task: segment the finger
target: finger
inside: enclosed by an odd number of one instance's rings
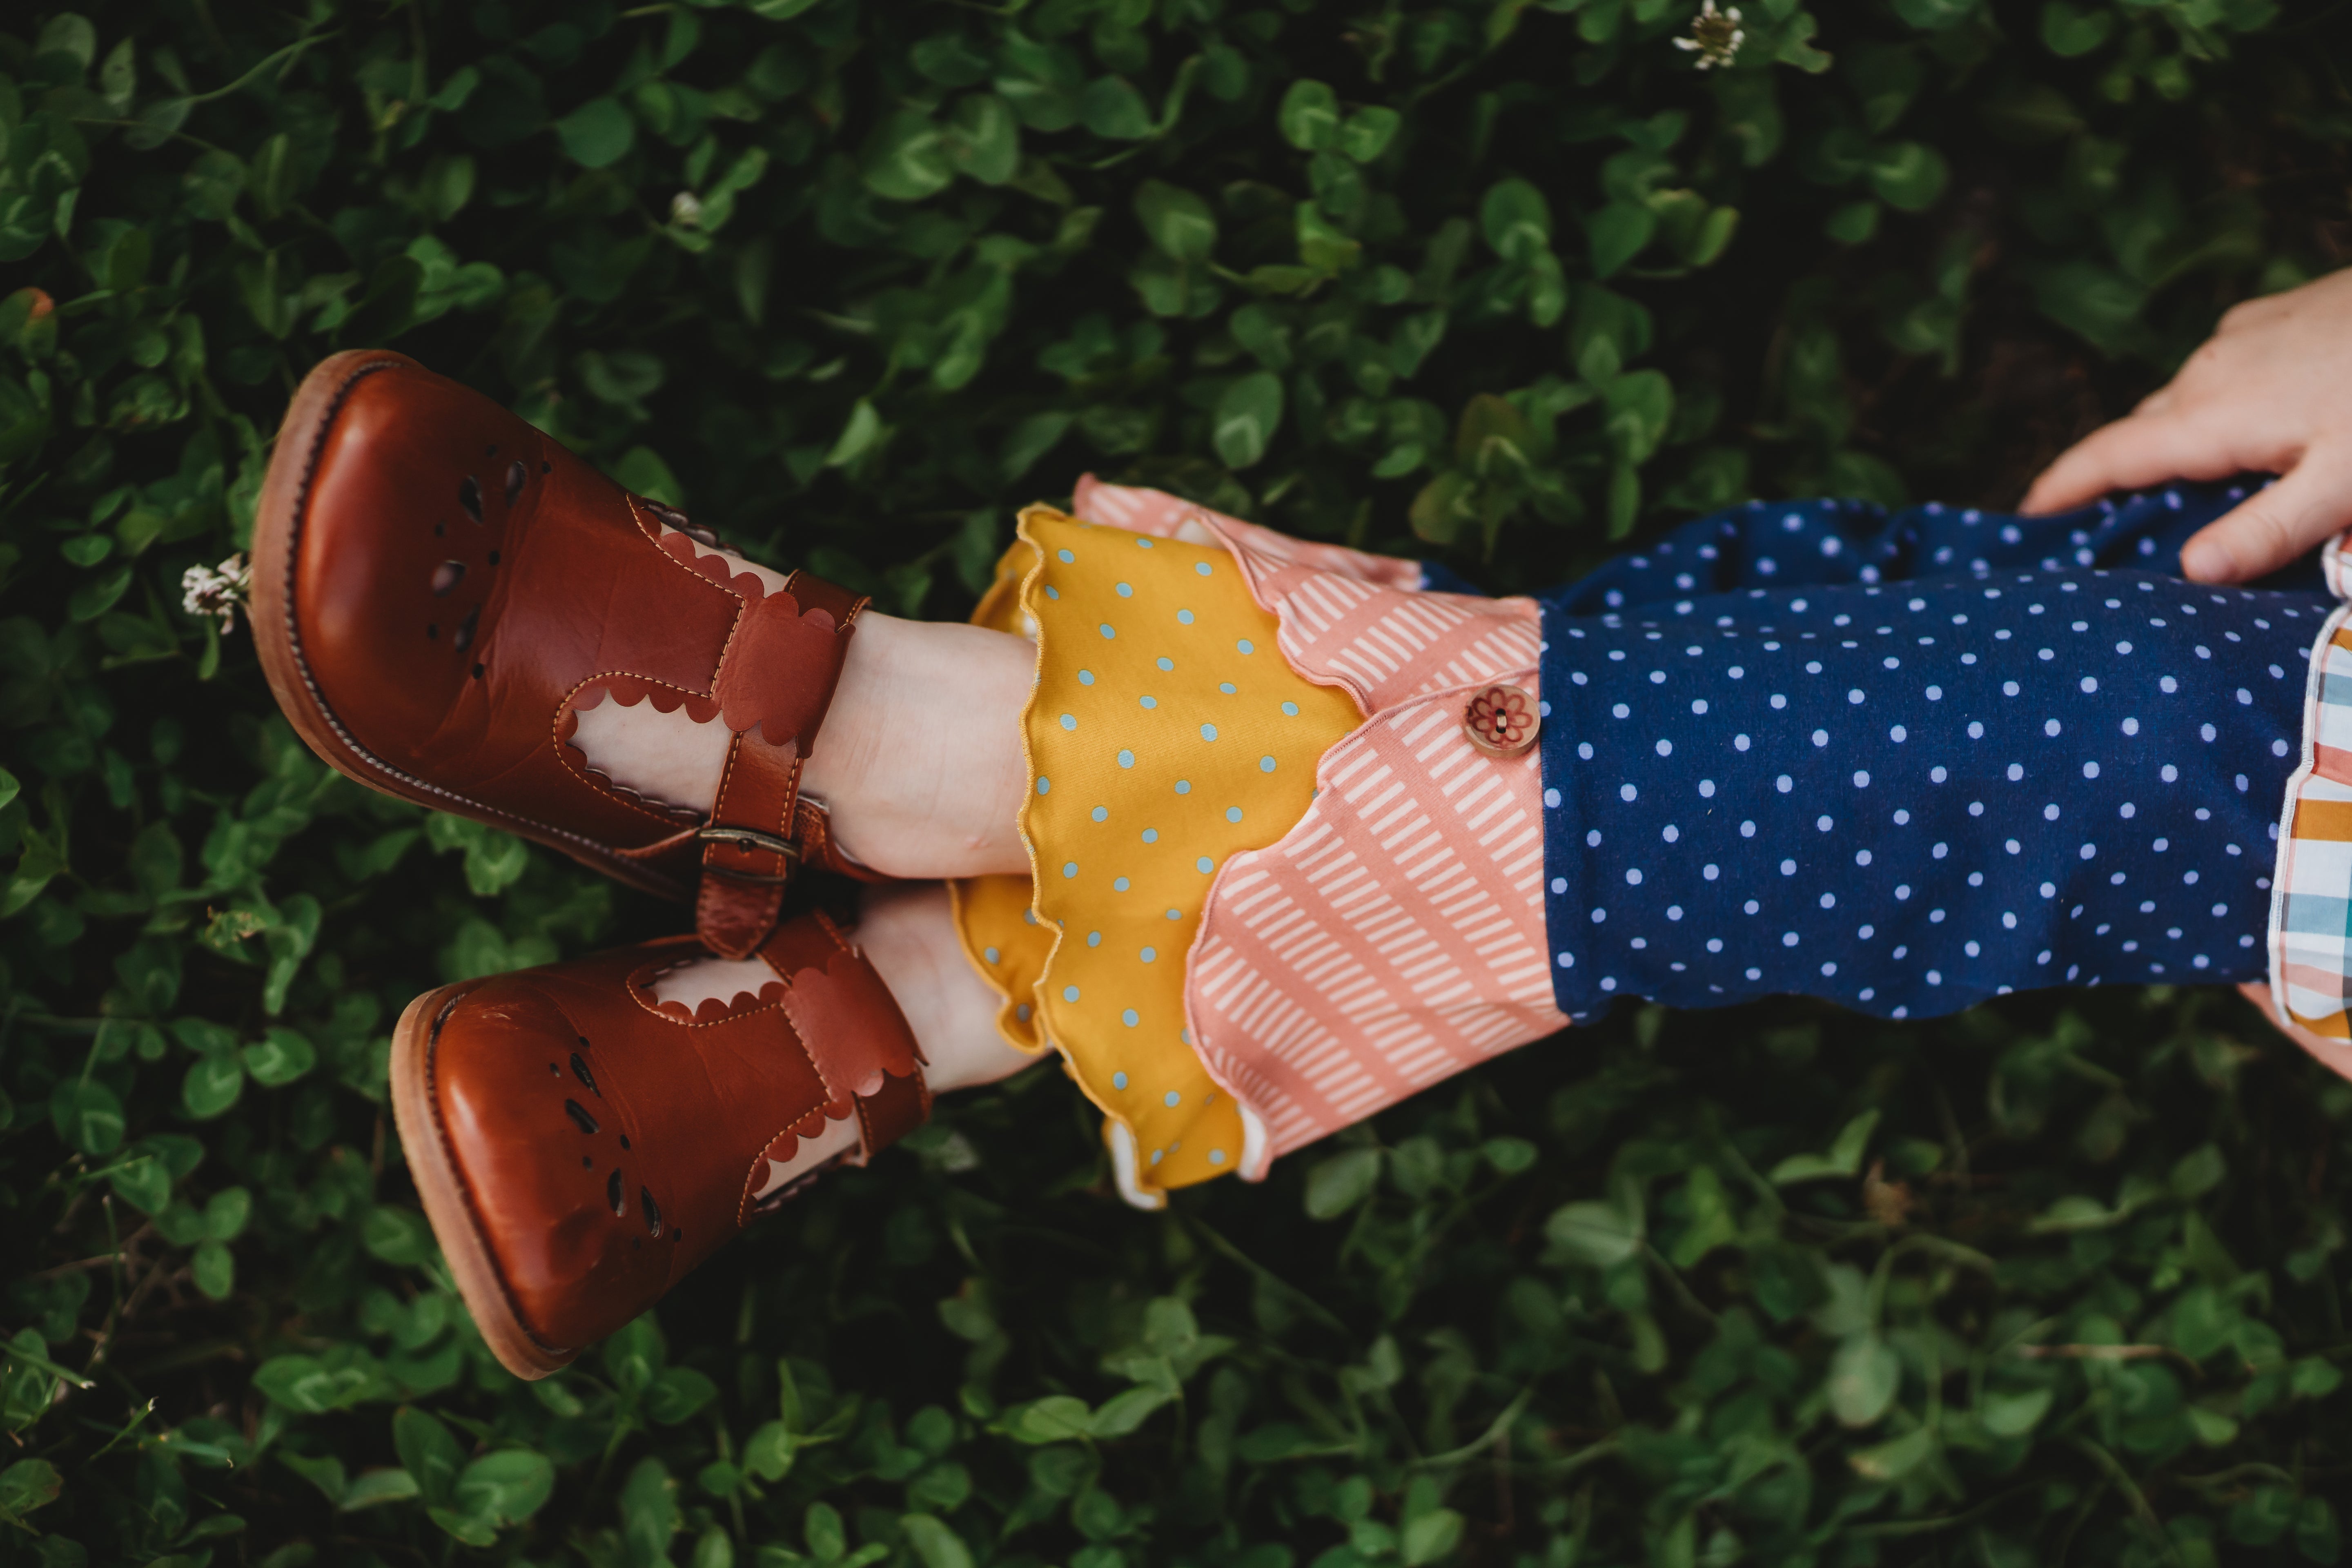
[[[2193,581],[2221,583],[2246,582],[2276,570],[2352,525],[2352,465],[2338,458],[2314,454],[2280,479],[2257,492],[2191,537],[2182,549],[2182,574]]]
[[[2215,406],[2198,413],[2168,409],[2138,413],[2098,429],[2062,455],[2035,479],[2019,510],[2029,514],[2061,510],[2086,503],[2112,491],[2137,489],[2172,479],[2219,479],[2276,460],[2275,434],[2234,428],[2227,406]]]

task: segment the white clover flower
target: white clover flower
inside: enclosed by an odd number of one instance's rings
[[[698,226],[703,215],[703,205],[698,197],[689,192],[682,190],[676,194],[671,204],[671,217],[674,222],[688,227]]]
[[[1692,22],[1690,36],[1673,40],[1678,49],[1697,54],[1695,68],[1701,70],[1732,64],[1745,38],[1741,11],[1734,5],[1718,12],[1714,0],[1703,0],[1701,10]]]
[[[193,616],[218,616],[224,636],[235,629],[236,609],[247,605],[250,588],[250,566],[241,552],[209,568],[200,564],[189,567],[183,575],[184,611]]]

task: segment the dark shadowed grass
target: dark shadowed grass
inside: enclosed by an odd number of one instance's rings
[[[458,1310],[391,1139],[382,1085],[389,1020],[425,986],[676,930],[685,917],[497,834],[336,781],[277,720],[244,635],[181,609],[183,573],[238,550],[286,392],[334,347],[390,343],[509,402],[625,479],[777,563],[805,563],[908,614],[962,615],[1024,500],[1066,494],[1081,471],[1169,487],[1300,533],[1438,558],[1497,591],[1552,583],[1671,521],[1759,493],[2011,502],[2039,463],[2156,384],[2232,301],[2336,267],[2348,236],[2339,14],[2236,0],[1750,2],[1731,66],[1695,70],[1683,0],[1251,7],[1218,0],[927,4],[235,5],[159,0],[0,20],[0,835],[14,858],[0,900],[0,1561],[41,1563],[1068,1564],[1980,1564],[1984,1568],[2336,1561],[2347,1479],[2340,1250],[2351,1092],[2220,992],[2055,992],[1903,1027],[1792,1003],[1685,1016],[1640,1009],[1517,1053],[1276,1167],[1138,1215],[1114,1196],[1090,1114],[1049,1066],[952,1104],[902,1152],[823,1183],[566,1375],[525,1386],[497,1369]]]

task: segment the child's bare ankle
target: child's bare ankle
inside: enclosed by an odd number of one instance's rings
[[[1016,822],[1026,775],[1020,741],[1020,712],[1032,676],[1034,651],[1024,640],[964,626],[912,622],[871,614],[862,618],[821,737],[803,773],[803,788],[830,809],[836,839],[853,858],[894,877],[924,878],[1013,872],[1027,868]]]

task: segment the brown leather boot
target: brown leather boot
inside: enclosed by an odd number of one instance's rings
[[[919,1049],[896,1002],[870,964],[828,919],[808,914],[781,925],[759,951],[775,978],[735,1005],[657,1003],[651,988],[662,973],[708,952],[694,937],[672,939],[429,991],[406,1008],[394,1033],[390,1075],[398,1131],[425,1209],[467,1307],[499,1360],[524,1379],[546,1376],[652,1306],[690,1269],[812,1174],[761,1197],[772,1170],[832,1121],[856,1119],[858,1146],[830,1163],[860,1163],[928,1119],[930,1104]]]
[[[401,798],[495,824],[653,892],[698,897],[698,930],[715,952],[748,956],[774,924],[791,868],[809,862],[873,879],[836,852],[822,807],[799,796],[800,775],[829,707],[864,599],[803,572],[771,595],[752,573],[731,574],[712,536],[673,510],[632,494],[491,400],[389,351],[350,351],[322,361],[299,387],[278,437],[261,497],[254,541],[253,624],[261,662],[280,706],[310,745],[345,775]],[[707,812],[678,811],[614,785],[569,744],[579,710],[608,699],[723,720],[735,737],[717,796]]]

